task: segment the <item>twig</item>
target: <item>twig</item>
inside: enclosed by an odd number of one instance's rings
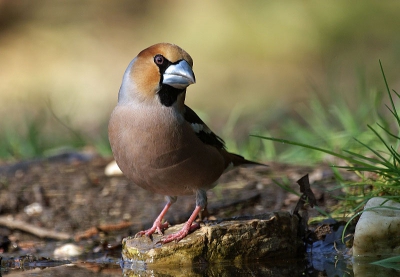
[[[93,236],[98,234],[100,232],[105,232],[120,231],[118,230],[129,228],[134,223],[127,221],[122,221],[122,222],[114,224],[107,224],[96,226],[94,226],[84,231],[75,235],[75,241],[79,241],[83,239],[87,239]]]
[[[10,216],[0,216],[0,226],[3,226],[10,229],[15,229],[29,233],[40,238],[46,238],[58,240],[68,240],[72,238],[70,234],[59,232],[54,231],[35,226],[26,222],[20,220],[16,220],[14,219]]]

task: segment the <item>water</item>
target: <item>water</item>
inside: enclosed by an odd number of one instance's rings
[[[93,259],[65,261],[58,261],[30,256],[20,258],[4,257],[1,262],[1,266],[0,276],[76,276],[78,277],[107,276],[212,276],[322,276],[334,277],[335,276],[355,276],[359,277],[386,276],[400,276],[400,271],[393,269],[371,264],[372,260],[364,259],[360,259],[346,258],[333,255],[322,257],[307,257],[303,259],[281,260],[272,260],[255,261],[247,264],[223,263],[209,264],[205,263],[201,263],[193,267],[153,267],[140,263],[123,262],[119,257],[100,257]]]
[[[147,266],[142,263],[136,263],[124,262],[120,259],[115,257],[103,257],[95,259],[68,261],[42,260],[31,256],[19,259],[7,258],[3,259],[1,272],[2,276],[80,276],[84,277],[95,276],[312,276],[320,271],[312,267],[312,265],[307,259],[287,260],[267,260],[244,264],[226,263],[219,263],[213,264],[201,263],[193,267],[155,267]],[[351,269],[346,261],[339,261],[335,266],[332,264],[328,271],[331,273],[328,276],[352,276]],[[344,272],[349,274],[343,275]]]

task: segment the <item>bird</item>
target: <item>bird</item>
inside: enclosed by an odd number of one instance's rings
[[[223,173],[231,168],[242,165],[264,165],[227,151],[224,141],[209,128],[192,109],[185,105],[186,90],[189,85],[195,84],[196,80],[193,70],[193,60],[187,52],[175,44],[167,43],[158,43],[143,50],[130,62],[124,74],[118,95],[118,102],[111,114],[108,127],[109,140],[113,155],[118,165],[125,176],[135,184],[149,191],[167,196],[167,202],[164,208],[154,222],[151,228],[138,232],[136,236],[146,236],[150,237],[156,232],[162,235],[164,230],[168,228],[168,222],[163,223],[163,219],[171,205],[176,202],[178,196],[187,195],[195,195],[196,203],[195,209],[180,231],[163,237],[160,242],[164,244],[173,241],[177,242],[199,227],[194,221],[207,204],[207,191],[215,186],[216,182]]]

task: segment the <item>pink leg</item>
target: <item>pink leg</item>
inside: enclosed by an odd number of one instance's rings
[[[189,232],[199,228],[199,224],[192,224],[202,209],[202,207],[200,206],[196,206],[196,207],[192,214],[181,230],[175,233],[169,235],[161,240],[161,243],[167,243],[175,240],[177,242],[186,236]]]
[[[143,231],[138,232],[135,236],[136,237],[144,235],[149,236],[156,232],[161,235],[163,235],[162,229],[163,230],[169,227],[167,222],[163,224],[162,225],[162,220],[165,215],[172,204],[171,202],[168,202],[165,206],[164,208],[154,222],[152,227],[150,229]]]

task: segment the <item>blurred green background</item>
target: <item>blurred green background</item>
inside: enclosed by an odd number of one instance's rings
[[[298,127],[288,131],[288,120],[299,119],[299,106],[308,107],[317,92],[327,110],[333,100],[344,97],[350,111],[356,111],[371,102],[364,101],[364,95],[383,93],[384,85],[378,62],[382,60],[388,80],[394,88],[399,85],[398,71],[400,56],[400,2],[396,1],[260,1],[186,1],[182,0],[166,1],[117,1],[95,0],[89,1],[59,0],[0,0],[0,137],[0,159],[16,159],[46,154],[48,150],[63,146],[72,147],[95,146],[102,154],[109,155],[106,129],[109,115],[115,105],[122,76],[127,65],[142,49],[159,42],[170,42],[179,45],[193,57],[197,83],[188,89],[187,104],[200,113],[216,132],[226,138],[231,149],[240,151],[240,144],[246,144],[249,133],[260,132],[278,136],[287,136]],[[274,158],[267,155],[263,158]]]

